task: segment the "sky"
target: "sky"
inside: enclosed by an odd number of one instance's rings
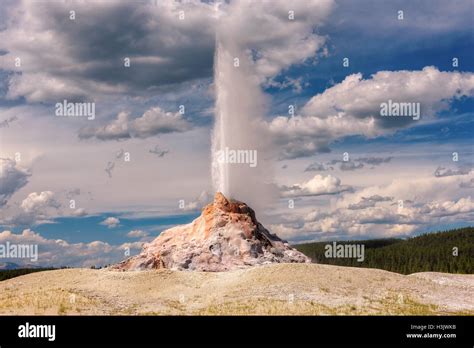
[[[216,193],[211,179],[211,146],[216,100],[214,69],[217,37],[242,48],[239,54],[250,62],[253,83],[257,83],[264,106],[258,115],[259,133],[271,142],[272,154],[265,162],[271,175],[262,180],[272,191],[264,206],[258,206],[257,218],[272,232],[291,242],[407,237],[462,226],[472,226],[474,222],[474,108],[474,3],[468,0],[440,1],[299,0],[289,1],[129,1],[1,1],[0,5],[0,243],[38,244],[39,266],[99,266],[116,262],[140,251],[141,246],[172,226],[191,222]],[[389,101],[419,104],[421,117],[381,117],[381,104]],[[75,103],[94,103],[96,117],[57,117],[56,104],[65,101]],[[244,190],[232,197],[252,204],[256,198]],[[243,129],[253,126],[247,117],[242,116]],[[21,264],[31,260],[4,259]]]

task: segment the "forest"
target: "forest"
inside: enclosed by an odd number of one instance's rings
[[[294,247],[308,256],[316,263],[355,267],[376,268],[403,274],[409,274],[419,272],[438,272],[468,274],[474,274],[474,227],[463,228],[433,233],[429,233],[407,239],[380,239],[357,241],[337,241],[338,244],[365,244],[365,256],[361,263],[355,258],[325,258],[325,246],[333,241],[294,245]]]

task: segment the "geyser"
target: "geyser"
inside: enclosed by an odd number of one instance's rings
[[[265,113],[266,98],[261,90],[259,78],[255,71],[254,63],[247,49],[231,36],[228,29],[226,35],[217,34],[216,39],[216,47],[214,69],[214,80],[216,97],[215,114],[215,123],[212,142],[212,169],[213,187],[216,192],[222,192],[225,196],[245,201],[257,208],[261,208],[271,195],[270,194],[268,182],[271,181],[270,148],[266,133],[261,127],[261,122]],[[258,155],[258,165],[248,163],[231,163],[227,161],[222,161],[222,152],[229,151],[252,151]]]
[[[125,270],[136,270],[164,268],[178,270],[213,271],[225,271],[244,268],[272,263],[308,263],[312,261],[303,254],[290,246],[286,241],[271,233],[258,221],[254,210],[245,203],[227,198],[219,192],[215,195],[214,201],[206,206],[199,217],[189,224],[176,226],[163,232],[152,242],[145,244],[141,253],[112,266],[112,269]]]

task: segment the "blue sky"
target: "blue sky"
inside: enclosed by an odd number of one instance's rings
[[[137,230],[150,231],[150,235],[159,235],[160,232],[175,225],[184,224],[189,223],[199,215],[195,213],[191,214],[172,216],[168,216],[160,218],[151,218],[129,219],[119,217],[121,224],[112,230],[105,226],[100,224],[103,221],[108,217],[113,215],[103,214],[97,216],[70,218],[57,218],[53,224],[45,224],[37,226],[35,230],[45,237],[53,239],[61,239],[73,243],[77,243],[81,242],[88,243],[92,242],[98,239],[105,240],[110,243],[117,244],[122,244],[131,240],[126,234],[133,230]]]
[[[272,163],[269,170],[277,198],[258,210],[256,215],[273,232],[293,242],[316,240],[403,237],[474,223],[474,148],[473,144],[474,38],[472,1],[313,1],[277,2],[272,6],[262,2],[247,10],[248,16],[234,21],[237,7],[250,5],[233,1],[218,8],[222,22],[213,19],[214,3],[195,0],[192,9],[171,0],[165,0],[159,9],[146,4],[76,4],[78,19],[72,23],[67,17],[70,9],[67,4],[6,1],[0,5],[0,126],[1,189],[0,240],[33,240],[61,253],[56,240],[63,240],[78,256],[63,264],[82,265],[120,260],[123,248],[140,249],[140,244],[158,235],[163,229],[193,221],[214,193],[210,170],[216,84],[213,74],[216,32],[254,51],[253,76],[258,78],[267,110],[258,117],[273,145]],[[377,115],[381,100],[420,101],[422,113],[421,121],[396,120],[391,123]],[[64,100],[95,102],[97,114],[96,120],[54,118],[54,103]],[[96,240],[108,246],[97,250],[97,258],[79,256]],[[295,8],[297,24],[289,27],[284,14]],[[188,15],[183,23],[176,22],[175,15],[182,5]],[[132,69],[122,69],[122,57],[132,56]],[[350,154],[351,168],[340,162],[345,152]],[[102,223],[108,218],[120,219],[118,225],[108,226]],[[121,13],[134,13],[122,24],[116,16]],[[288,115],[288,105],[296,105],[295,119]],[[251,35],[245,31],[255,25],[262,30]],[[14,67],[14,58],[22,57],[22,67]],[[234,197],[252,203],[257,197]],[[295,200],[296,208],[288,210],[288,200]],[[351,61],[348,68],[341,64],[346,56]],[[400,200],[404,201],[403,211],[395,209]],[[397,19],[399,9],[404,11],[404,20]],[[454,56],[460,61],[456,68],[451,64]],[[178,112],[180,105],[186,106],[184,115]],[[135,238],[128,235],[130,231],[140,231]],[[132,161],[125,161],[125,153],[131,154]],[[68,207],[72,198],[77,206]]]

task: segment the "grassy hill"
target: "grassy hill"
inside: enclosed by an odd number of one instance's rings
[[[469,274],[474,274],[474,227],[464,228],[434,233],[430,233],[404,240],[398,239],[386,239],[359,241],[351,241],[337,242],[337,244],[365,244],[365,258],[363,262],[359,262],[354,258],[325,258],[325,245],[333,242],[320,242],[296,245],[294,247],[308,256],[316,263],[358,267],[377,268],[404,274],[409,274],[419,272],[439,272]],[[453,255],[454,247],[458,248],[458,256]]]

